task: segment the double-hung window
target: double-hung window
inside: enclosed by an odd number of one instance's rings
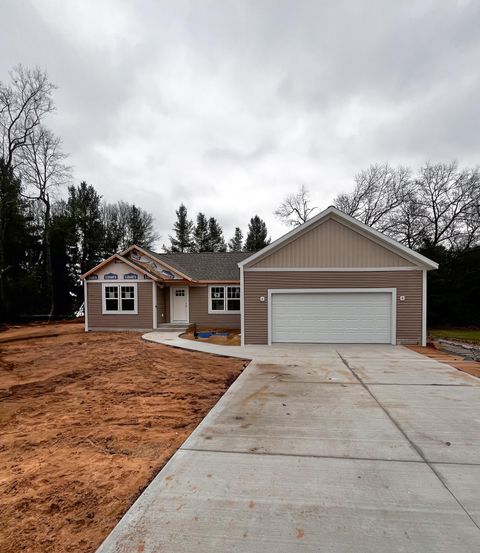
[[[137,314],[137,284],[109,284],[104,283],[102,289],[103,294],[102,311],[103,314]]]
[[[209,313],[240,313],[240,286],[209,286]]]

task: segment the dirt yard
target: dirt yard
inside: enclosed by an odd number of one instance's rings
[[[145,342],[136,333],[84,333],[82,325],[75,323],[31,326],[0,332],[0,549],[1,553],[36,552],[93,552],[136,498],[244,368],[244,361],[187,352]]]

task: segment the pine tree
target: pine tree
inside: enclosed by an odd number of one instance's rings
[[[26,214],[26,202],[22,196],[22,188],[21,181],[14,174],[12,167],[7,165],[4,159],[0,157],[0,321],[11,320],[17,318],[22,300],[25,296],[22,289],[23,282],[19,282],[24,276],[28,277],[32,289],[26,291],[30,293],[34,292],[35,284],[32,280],[35,267],[27,267],[27,250],[39,243],[39,236],[34,236],[32,230],[29,226]]]
[[[233,238],[229,241],[229,250],[232,251],[242,251],[243,247],[243,234],[240,228],[236,226],[235,231]]]
[[[68,189],[69,196],[66,205],[67,217],[71,219],[72,224],[70,226],[73,236],[69,237],[69,242],[73,248],[74,263],[76,264],[79,275],[90,269],[100,262],[102,257],[103,241],[103,231],[101,219],[101,197],[92,185],[88,185],[84,180],[77,186],[72,185]]]
[[[245,243],[245,251],[255,252],[260,250],[267,246],[270,242],[266,225],[264,221],[256,214],[250,221],[248,227],[249,231]]]
[[[225,252],[227,248],[225,242],[223,235],[223,231],[220,225],[214,217],[210,217],[208,222],[209,240],[209,251],[214,252]]]
[[[175,236],[168,235],[171,243],[170,248],[163,247],[166,251],[175,252],[191,252],[194,246],[192,238],[193,227],[193,223],[188,217],[187,209],[182,202],[177,211],[176,210],[177,219],[173,228]]]
[[[197,216],[197,220],[195,228],[193,232],[194,247],[196,252],[203,252],[210,251],[210,241],[209,228],[208,221],[206,217],[203,213],[199,212]]]
[[[154,230],[152,215],[143,209],[137,207],[133,204],[130,208],[129,219],[128,221],[130,245],[134,244],[147,249],[151,248],[158,236]]]

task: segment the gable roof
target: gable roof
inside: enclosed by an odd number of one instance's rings
[[[143,274],[150,277],[154,280],[158,280],[157,276],[146,270],[142,267],[132,262],[128,259],[118,254],[114,254],[80,276],[80,279],[84,279],[91,274],[97,271],[104,266],[116,259],[124,263],[137,270]]]
[[[166,263],[172,267],[196,280],[213,280],[217,281],[226,280],[240,280],[240,274],[238,264],[246,258],[250,256],[251,252],[213,252],[191,253],[162,253],[148,252],[160,261]]]
[[[305,223],[295,228],[261,250],[244,259],[239,264],[239,268],[254,261],[257,261],[275,251],[281,249],[282,244],[290,242],[297,237],[299,237],[317,224],[322,222],[333,216],[348,223],[350,226],[356,228],[360,232],[386,248],[411,260],[415,265],[428,270],[438,268],[438,264],[426,257],[387,236],[339,210],[332,205]]]

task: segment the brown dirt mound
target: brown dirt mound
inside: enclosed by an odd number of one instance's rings
[[[35,328],[42,334],[32,338],[33,326],[23,329],[25,339],[19,341],[22,329],[11,329],[1,333],[0,357],[0,464],[3,468],[0,477],[0,509],[3,517],[0,532],[0,552],[11,553],[20,551],[37,552],[93,552],[136,498],[238,375],[244,366],[244,361],[188,352],[143,342],[137,333],[84,333],[80,324]]]

